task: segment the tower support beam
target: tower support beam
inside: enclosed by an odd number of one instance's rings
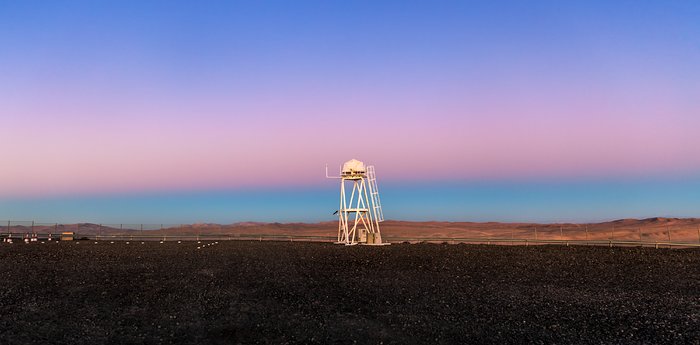
[[[338,212],[338,234],[336,243],[348,245],[364,244],[369,245],[376,245],[389,244],[382,242],[379,224],[383,219],[373,166],[365,168],[363,163],[354,159],[345,163],[341,169],[341,176],[335,178],[340,178],[340,199]],[[349,193],[346,191],[352,186]]]

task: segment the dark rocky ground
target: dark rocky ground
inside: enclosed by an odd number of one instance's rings
[[[42,244],[0,244],[0,344],[56,343],[71,344],[118,343],[122,344],[187,343],[479,343],[700,343],[700,251],[644,248],[570,247],[525,247],[421,244],[380,247],[347,247],[318,243],[258,242],[223,242],[197,250],[197,243],[84,243]]]

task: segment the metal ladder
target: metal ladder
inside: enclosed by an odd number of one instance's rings
[[[379,195],[376,178],[375,168],[373,165],[367,167],[367,172],[368,182],[373,214],[377,222],[381,222],[384,221],[384,218]]]

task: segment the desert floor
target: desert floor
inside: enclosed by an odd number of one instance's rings
[[[558,223],[538,224],[534,223],[464,222],[455,222],[433,221],[427,222],[395,221],[391,220],[381,223],[381,231],[384,239],[391,242],[416,241],[427,238],[443,239],[464,238],[481,240],[485,242],[489,239],[512,240],[529,240],[549,240],[602,241],[615,240],[619,241],[670,242],[678,242],[700,244],[700,218],[657,218],[643,219],[626,219],[597,223]],[[218,224],[186,224],[182,225],[166,224],[52,224],[40,223],[33,226],[31,222],[15,222],[9,227],[0,222],[0,236],[4,233],[13,232],[20,235],[34,232],[58,234],[63,231],[72,231],[81,236],[108,238],[119,234],[127,236],[120,238],[137,237],[168,240],[191,238],[201,235],[225,238],[235,238],[242,235],[263,235],[301,237],[306,236],[316,236],[329,240],[337,237],[338,227],[337,221],[316,223],[240,223],[224,225]]]
[[[479,245],[399,244],[381,247],[356,246],[348,247],[324,243],[228,241],[215,244],[190,242],[98,243],[81,241],[45,244],[0,244],[0,261],[3,266],[0,282],[0,342],[5,344],[94,343],[149,344],[160,343],[190,344],[203,343],[398,343],[700,343],[700,249],[616,248],[576,246],[487,246]]]

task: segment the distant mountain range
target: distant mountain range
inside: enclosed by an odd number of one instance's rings
[[[527,238],[550,239],[605,239],[654,240],[667,241],[670,234],[673,241],[700,241],[700,218],[668,218],[657,217],[644,219],[625,219],[596,223],[545,223],[457,222],[431,221],[422,222],[389,220],[381,223],[380,227],[383,237],[406,238],[509,238],[523,239]],[[174,236],[179,235],[229,235],[252,234],[311,236],[336,236],[338,227],[336,221],[315,223],[284,223],[242,222],[231,224],[200,223],[178,226],[143,225],[143,230],[140,224],[118,225],[102,225],[90,223],[47,225],[34,225],[34,232],[55,232],[71,231],[84,235],[105,235],[132,234],[140,232],[156,235]],[[30,232],[32,229],[30,225],[11,225],[10,232]],[[0,226],[0,231],[8,231],[7,226]]]

